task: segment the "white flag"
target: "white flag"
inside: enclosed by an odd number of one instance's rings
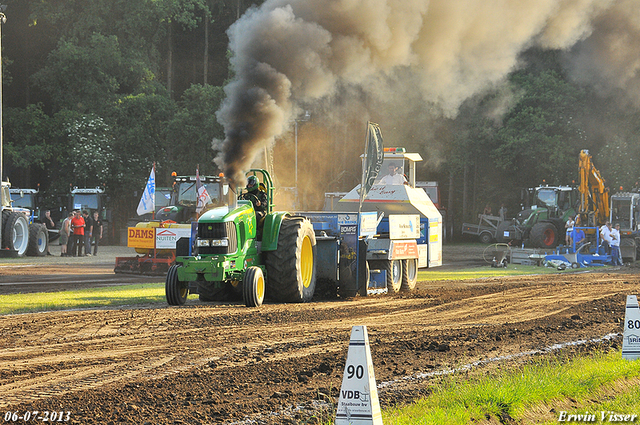
[[[205,186],[201,182],[199,175],[199,168],[196,171],[196,178],[197,200],[196,213],[199,214],[206,205],[212,202],[210,196],[207,191]]]
[[[150,176],[143,193],[141,199],[137,208],[137,214],[142,215],[147,213],[151,213],[155,212],[155,167],[153,167]]]

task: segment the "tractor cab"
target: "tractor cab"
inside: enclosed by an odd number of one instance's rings
[[[384,148],[383,160],[377,177],[374,183],[376,185],[400,185],[407,184],[412,187],[416,187],[416,163],[423,160],[418,153],[407,153],[405,148],[389,147],[391,148]],[[364,168],[365,155],[361,155]]]
[[[517,216],[518,221],[522,223],[532,216],[538,216],[542,213],[545,218],[559,217],[567,219],[568,215],[572,215],[576,212],[573,208],[579,201],[579,194],[576,188],[569,186],[539,186],[539,187],[527,189],[522,198],[522,209]]]
[[[274,187],[273,182],[270,175],[266,170],[258,169],[252,169],[244,175],[248,178],[251,176],[255,176],[258,181],[258,190],[262,192],[266,195],[267,201],[266,213],[268,214],[272,212],[274,207],[273,198]],[[238,192],[238,199],[247,193],[246,187]]]
[[[168,204],[162,206],[161,204],[155,215],[157,220],[163,221],[170,220],[179,223],[189,223],[197,219],[197,208],[199,194],[196,185],[196,176],[174,176],[174,181],[171,190]],[[229,204],[227,197],[229,190],[229,186],[223,176],[204,176],[199,176],[200,182],[205,189],[210,199],[205,201],[205,210]]]

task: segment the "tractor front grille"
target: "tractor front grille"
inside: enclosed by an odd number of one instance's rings
[[[198,223],[198,239],[220,239],[227,238],[230,244],[226,246],[202,247],[198,248],[198,253],[205,255],[215,255],[235,253],[237,250],[237,239],[236,228],[233,222],[225,222],[221,223]]]

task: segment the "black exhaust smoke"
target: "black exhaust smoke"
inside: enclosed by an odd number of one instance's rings
[[[261,6],[252,8],[228,29],[234,79],[224,88],[227,97],[216,116],[225,129],[225,140],[212,143],[218,154],[215,161],[230,179],[239,185],[244,183],[244,171],[250,168],[259,152],[289,129],[302,104],[308,107],[318,101],[328,102],[337,94],[342,96],[352,90],[364,93],[370,104],[383,104],[398,117],[406,108],[406,116],[434,114],[454,117],[461,103],[475,95],[502,85],[507,75],[519,66],[519,54],[531,47],[563,51],[567,72],[579,81],[594,85],[605,94],[617,90],[627,93],[637,106],[640,97],[640,27],[638,0],[507,0],[495,2],[480,0],[461,1],[453,0],[266,0]],[[416,109],[416,102],[406,102],[417,94],[425,107]],[[385,110],[375,110],[376,119],[386,115]]]

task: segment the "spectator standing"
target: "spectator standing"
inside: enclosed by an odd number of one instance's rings
[[[54,232],[49,233],[50,230],[55,230],[55,223],[51,217],[50,210],[46,210],[44,213],[44,217],[42,221],[46,228],[49,235],[49,242],[52,242],[59,238],[60,234],[55,234]],[[46,255],[52,255],[50,251],[50,243],[47,246],[47,251]],[[54,236],[50,236],[53,233]]]
[[[617,223],[614,228],[610,231],[610,239],[612,263],[614,265],[618,265],[623,266],[620,250],[620,234],[619,230],[621,225]]]
[[[489,203],[487,203],[483,211],[483,215],[492,215],[492,211],[491,207]]]
[[[501,221],[503,221],[507,219],[507,209],[504,204],[503,202],[501,205],[501,207],[499,210],[499,216]]]
[[[573,228],[575,224],[574,217],[570,215],[568,219],[565,224],[566,234],[565,241],[567,246],[571,245],[571,237],[573,230]]]
[[[612,230],[611,224],[610,221],[606,221],[604,225],[600,228],[600,235],[602,239],[602,245],[604,246],[605,250],[605,254],[611,254],[611,239],[610,234]]]
[[[96,256],[97,254],[99,242],[103,236],[103,228],[101,220],[100,220],[98,211],[93,211],[93,218],[91,222],[91,226],[90,235],[91,233],[90,241],[94,244],[93,255]]]
[[[91,219],[89,215],[89,212],[85,210],[81,213],[85,222],[84,231],[84,241],[83,239],[84,247],[84,256],[91,256]]]
[[[68,256],[68,249],[70,244],[71,236],[70,238],[71,232],[71,220],[74,216],[73,212],[68,214],[67,218],[63,221],[61,226],[60,233],[61,256]]]
[[[71,256],[82,256],[84,241],[84,230],[85,222],[80,211],[76,211],[74,218],[71,221],[71,226],[73,230],[73,235],[72,237],[74,245],[72,248]]]

